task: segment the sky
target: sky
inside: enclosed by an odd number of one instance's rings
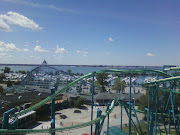
[[[152,0],[148,1],[142,0],[0,0],[0,63],[19,64],[40,64],[45,59],[49,64],[86,65],[131,65],[154,66],[161,66],[166,64],[180,65],[180,0]]]

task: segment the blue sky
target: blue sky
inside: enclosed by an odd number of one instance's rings
[[[156,65],[171,64],[180,65],[180,11],[180,1],[158,0],[146,1],[142,0],[71,0],[7,0],[0,0],[0,63],[12,63],[35,64],[41,63],[44,59],[51,64],[75,64],[79,65],[84,64],[89,65],[93,64],[100,65]]]

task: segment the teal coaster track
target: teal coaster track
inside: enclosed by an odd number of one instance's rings
[[[92,127],[95,123],[95,135],[100,135],[105,118],[107,118],[107,134],[110,134],[109,127],[109,115],[113,110],[115,104],[119,104],[121,108],[125,107],[124,108],[129,119],[128,134],[149,134],[147,135],[156,134],[162,134],[160,133],[171,134],[172,125],[176,135],[180,134],[180,115],[179,106],[175,106],[175,101],[180,99],[175,99],[175,95],[180,93],[179,91],[174,91],[174,87],[178,86],[180,80],[180,76],[175,77],[172,75],[167,73],[167,71],[174,70],[179,70],[179,67],[173,68],[164,69],[164,71],[154,70],[149,69],[135,70],[114,70],[116,69],[101,70],[85,75],[74,81],[63,88],[53,93],[49,96],[43,100],[31,107],[23,111],[16,114],[13,114],[9,116],[10,112],[8,114],[8,119],[14,117],[14,118],[23,114],[25,114],[30,111],[35,110],[50,101],[52,102],[55,97],[68,89],[77,83],[85,78],[92,77],[92,107],[93,105],[94,76],[100,73],[106,73],[104,72],[113,73],[128,73],[130,77],[129,86],[129,102],[125,102],[121,100],[117,99],[113,100],[112,103],[107,105],[107,108],[104,114],[101,114],[101,110],[97,110],[97,118],[93,120],[93,114],[91,113],[91,121],[82,124],[69,127],[60,128],[56,128],[52,125],[50,129],[17,129],[14,125],[14,129],[8,127],[6,122],[4,118],[0,118],[3,124],[3,129],[0,129],[0,133],[5,134],[18,134],[46,132],[53,134],[56,132],[60,132],[64,130],[67,130],[91,126],[91,135],[92,133]],[[136,110],[131,102],[131,74],[140,72],[152,72],[157,74],[156,81],[145,83],[141,85],[146,88],[148,95],[148,108],[144,108],[144,110]],[[145,113],[147,117],[147,128],[146,133],[143,132],[139,121],[136,113]],[[159,83],[169,82],[170,86],[169,89],[164,89],[159,87]],[[162,97],[160,100],[160,92],[162,93],[161,96],[163,97],[163,94],[168,94],[168,98],[167,103],[164,103]],[[133,112],[136,118],[136,125],[131,116]],[[122,111],[121,114],[121,119],[120,126],[122,131]],[[158,79],[159,74],[165,78],[163,79]],[[90,108],[92,113],[93,111],[93,107]],[[164,128],[160,127],[160,124],[163,125]],[[168,120],[168,124],[166,124],[167,118]],[[51,125],[55,123],[51,121]],[[161,107],[165,105],[164,109]],[[174,122],[171,122],[171,118],[172,120]],[[16,122],[12,123],[12,125]],[[52,113],[54,116],[53,112]]]

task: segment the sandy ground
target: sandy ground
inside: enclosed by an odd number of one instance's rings
[[[87,105],[85,106],[89,109],[88,110],[80,109],[82,113],[74,113],[74,109],[75,110],[78,108],[74,108],[64,109],[56,112],[55,121],[55,126],[56,128],[72,126],[72,125],[76,125],[84,123],[90,121],[91,117],[91,106],[87,106]],[[116,106],[110,115],[110,126],[120,126],[120,114],[121,110],[119,106]],[[56,135],[80,135],[84,133],[86,133],[90,134],[90,126],[86,127],[77,129],[70,130],[68,131],[56,132]],[[46,129],[50,127],[50,121],[38,121],[38,126],[37,126],[33,129]],[[94,107],[93,116],[94,120],[96,118],[97,110],[99,108],[102,110],[102,114],[104,113],[106,108],[103,106],[98,107]],[[123,110],[123,124],[127,124],[128,122],[128,118],[126,113],[124,109]],[[105,119],[101,134],[103,135],[103,131],[107,131],[107,119]],[[59,115],[60,115],[63,114],[67,116],[67,118],[65,119],[60,119]],[[140,120],[143,118],[143,114],[136,114],[138,115],[138,119]],[[49,133],[41,133],[41,134],[45,135],[49,135]],[[95,128],[95,125],[93,125],[93,132]],[[135,120],[135,117],[132,118]],[[37,133],[37,135],[40,134],[40,133]]]
[[[140,87],[137,86],[135,88],[134,86],[136,94],[138,91],[143,94],[147,93],[145,92],[147,91],[142,88],[143,87],[138,86]],[[125,89],[125,93],[129,93],[129,87],[126,87]],[[131,93],[134,93],[133,86],[131,89]]]

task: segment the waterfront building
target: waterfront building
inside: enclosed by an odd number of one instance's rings
[[[45,60],[42,63],[42,64],[35,68],[26,75],[24,79],[20,82],[20,84],[6,89],[6,92],[16,92],[21,93],[29,91],[49,92],[52,87],[54,87],[57,89],[63,88],[65,86],[69,83],[75,80],[81,76],[74,75],[66,72],[62,70],[59,70],[53,67],[49,66]],[[81,93],[82,89],[82,85],[81,84],[77,84],[77,85],[72,87],[69,91],[73,89],[74,93]]]

